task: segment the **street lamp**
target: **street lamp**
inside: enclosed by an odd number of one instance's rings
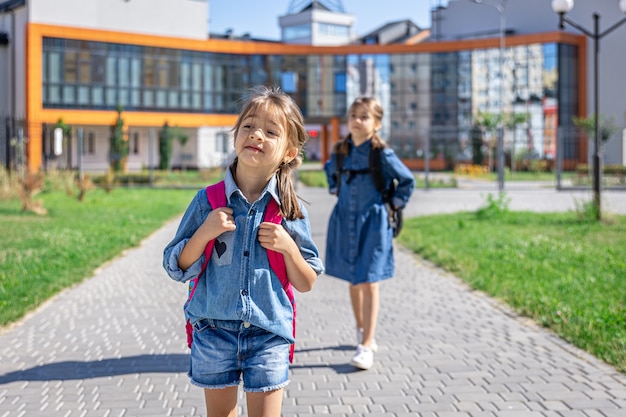
[[[593,181],[594,203],[598,220],[602,219],[601,210],[601,148],[600,146],[601,132],[599,121],[600,116],[599,111],[599,40],[626,22],[626,17],[616,23],[603,32],[599,31],[599,19],[600,17],[598,13],[593,13],[594,25],[593,33],[569,19],[564,15],[574,7],[574,0],[552,0],[551,4],[553,11],[559,15],[559,28],[563,30],[566,23],[583,33],[594,41],[594,127],[595,134],[594,141],[593,168]],[[619,5],[622,12],[626,14],[626,0],[620,0]]]
[[[497,130],[497,146],[498,178],[498,189],[501,193],[504,188],[504,166],[505,162],[504,153],[504,129],[503,125],[504,111],[504,62],[505,40],[505,8],[507,0],[501,0],[497,3],[487,3],[482,0],[471,0],[477,4],[481,4],[495,8],[500,13],[499,36],[500,43],[499,48],[499,76],[500,80],[499,97],[499,105],[500,121]]]

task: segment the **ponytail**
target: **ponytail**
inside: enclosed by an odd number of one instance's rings
[[[281,202],[280,209],[281,215],[288,220],[302,219],[304,218],[295,189],[294,179],[296,170],[301,164],[301,157],[298,156],[288,163],[282,163],[279,167],[277,175],[278,190]]]

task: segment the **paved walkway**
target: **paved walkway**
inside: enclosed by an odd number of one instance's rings
[[[377,337],[381,346],[373,370],[357,371],[347,364],[354,350],[354,327],[345,283],[323,275],[311,293],[299,294],[298,336],[296,358],[292,368],[292,382],[286,390],[283,415],[470,417],[496,416],[507,417],[626,417],[626,376],[563,341],[464,285],[455,277],[416,259],[408,251],[397,249],[397,277],[382,284],[382,307]],[[184,286],[169,280],[161,268],[161,250],[173,235],[178,223],[172,221],[136,247],[99,269],[92,278],[54,298],[18,324],[0,333],[0,416],[202,416],[204,411],[202,391],[189,384],[186,375],[188,359],[183,326],[182,306],[186,295]],[[406,214],[414,215],[457,210],[473,210],[484,203],[486,191],[417,190]],[[510,191],[512,209],[570,210],[576,207],[575,198],[588,198],[588,194],[559,193],[552,190]],[[323,254],[325,226],[334,200],[324,190],[303,188],[299,192],[310,202],[314,235]],[[626,193],[604,193],[605,201],[622,212],[626,211]]]

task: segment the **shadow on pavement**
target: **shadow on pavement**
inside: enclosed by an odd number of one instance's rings
[[[289,367],[292,369],[332,369],[337,374],[349,374],[363,371],[347,363],[336,364],[332,363],[324,363],[308,364],[304,363],[302,364],[293,364]],[[306,353],[320,351],[352,351],[356,348],[352,345],[341,345],[337,346],[302,349],[296,349],[296,354],[301,353]],[[305,363],[305,360],[301,361]]]
[[[104,377],[118,375],[140,373],[176,373],[187,372],[189,368],[189,354],[163,354],[161,355],[142,355],[85,362],[77,361],[67,361],[42,365],[20,371],[11,372],[0,376],[0,385],[18,381],[78,380],[83,379]]]

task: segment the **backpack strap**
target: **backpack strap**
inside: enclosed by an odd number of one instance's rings
[[[225,185],[224,181],[205,187],[208,201],[213,210],[227,205],[225,190]],[[190,302],[196,290],[198,281],[206,269],[215,243],[215,239],[208,242],[204,250],[204,254],[205,258],[200,272],[197,277],[193,278],[189,283],[188,294],[188,298],[184,306],[186,308]],[[189,348],[191,347],[193,338],[193,329],[188,317],[186,323],[187,344]]]
[[[344,161],[346,157],[352,150],[352,145],[350,141],[347,141],[345,146],[347,146],[347,154],[340,152],[335,152],[335,161],[336,171],[335,175],[337,182],[337,194],[338,196],[341,188],[342,180],[342,176],[344,173],[348,175],[346,182],[349,184],[354,178],[357,174],[366,174],[370,172],[369,167],[364,169],[356,170],[352,169],[348,170],[343,170]]]
[[[285,264],[284,257],[281,253],[268,249],[266,250],[270,266],[279,279],[286,294],[292,306],[293,311],[292,326],[293,337],[296,338],[296,303],[293,288],[288,278]],[[282,224],[282,216],[280,215],[279,206],[274,198],[270,198],[264,216],[264,221],[278,224]],[[290,363],[293,362],[295,348],[295,344],[291,344],[289,357]]]
[[[385,197],[387,190],[386,190],[384,177],[382,169],[382,165],[381,156],[383,148],[371,147],[369,155],[369,171],[373,182],[377,190]]]
[[[381,194],[387,210],[389,223],[393,231],[393,238],[397,237],[402,228],[403,222],[402,210],[394,206],[393,202],[393,198],[397,185],[397,179],[392,179],[388,188],[385,187],[385,181],[382,169],[382,153],[384,148],[371,148],[369,156],[369,167],[372,180],[376,188]]]
[[[385,185],[385,181],[382,168],[381,153],[382,155],[383,148],[375,147],[371,147],[369,154],[368,167],[367,169],[355,170],[344,170],[343,165],[346,155],[341,153],[335,153],[336,176],[337,180],[337,195],[339,194],[341,183],[341,177],[343,173],[348,173],[348,178],[347,183],[349,183],[355,175],[369,173],[376,189],[382,194],[385,201],[390,197],[387,189]],[[351,145],[349,141],[348,144],[349,147],[348,154],[351,150]]]

